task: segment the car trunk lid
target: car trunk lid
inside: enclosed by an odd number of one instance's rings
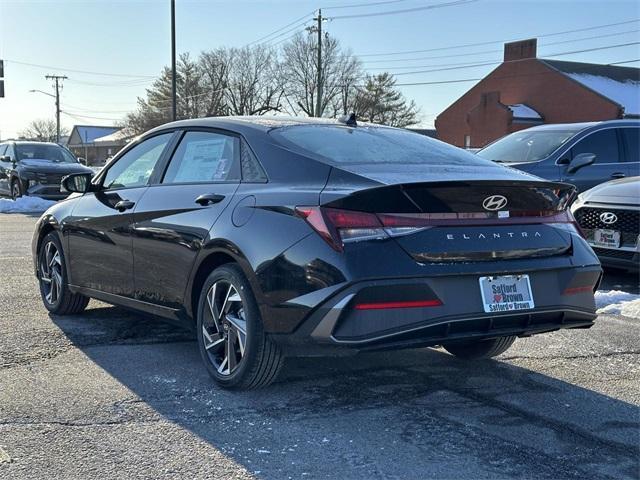
[[[575,187],[560,183],[525,180],[475,180],[404,183],[380,186],[355,187],[351,189],[346,185],[328,185],[321,198],[322,207],[329,211],[366,212],[373,215],[387,235],[393,237],[404,250],[418,262],[474,261],[559,255],[568,252],[571,247],[571,232],[576,231],[571,215],[566,209],[575,194]],[[333,214],[331,218],[338,218],[337,230],[349,231],[349,241],[358,238],[348,224],[339,224],[346,217]],[[367,226],[365,220],[357,219],[359,229]],[[368,239],[374,238],[369,231]]]

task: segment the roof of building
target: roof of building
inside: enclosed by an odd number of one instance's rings
[[[514,120],[537,121],[542,121],[542,117],[537,111],[525,104],[514,104],[506,106],[512,111]]]
[[[88,144],[92,144],[96,139],[113,133],[121,129],[121,127],[107,126],[74,125],[67,144],[70,146],[75,146]]]
[[[117,143],[122,144],[127,142],[127,141],[134,136],[126,133],[124,129],[120,129],[110,134],[100,137],[94,139],[94,143],[99,143],[101,144],[106,143],[113,144]]]
[[[544,59],[538,59],[543,63],[567,76],[577,82],[614,102],[624,108],[624,115],[640,116],[640,68],[586,63]]]

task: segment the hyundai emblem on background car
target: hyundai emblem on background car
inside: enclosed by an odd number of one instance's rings
[[[600,216],[600,220],[604,223],[610,225],[616,223],[618,218],[616,214],[612,212],[603,212]]]

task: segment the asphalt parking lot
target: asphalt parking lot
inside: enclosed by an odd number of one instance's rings
[[[640,319],[602,315],[593,329],[560,332],[519,340],[497,360],[467,364],[439,350],[424,349],[362,355],[338,359],[289,359],[276,384],[266,389],[248,392],[226,392],[214,387],[202,366],[191,333],[93,300],[83,316],[49,316],[41,304],[31,266],[30,241],[36,215],[0,215],[0,479],[63,478],[342,478],[436,478],[440,479],[521,478],[575,479],[640,477]],[[637,290],[637,278],[627,275],[608,276],[607,283]]]

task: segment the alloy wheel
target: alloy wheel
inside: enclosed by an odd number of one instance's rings
[[[211,362],[219,374],[226,376],[231,375],[240,365],[245,354],[247,335],[247,323],[245,317],[245,308],[241,297],[236,287],[228,281],[220,280],[213,284],[207,293],[207,304],[203,314],[202,330],[204,347]]]
[[[11,196],[14,200],[20,197],[20,188],[17,182],[15,181],[13,181],[11,187]]]
[[[50,241],[44,247],[41,255],[40,264],[40,279],[44,293],[45,299],[50,305],[54,305],[60,297],[62,289],[62,260],[59,252],[55,244]]]

